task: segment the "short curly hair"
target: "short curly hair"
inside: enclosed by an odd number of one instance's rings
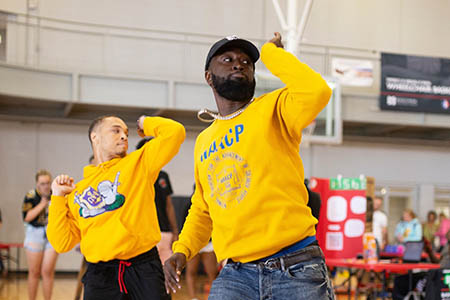
[[[36,182],[37,182],[40,176],[50,176],[48,177],[52,178],[52,176],[50,172],[44,169],[39,170],[36,174],[35,177]]]

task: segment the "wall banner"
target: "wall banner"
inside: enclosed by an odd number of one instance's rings
[[[385,53],[381,53],[381,88],[379,101],[380,109],[402,111],[450,114],[450,59],[393,54]]]
[[[332,57],[332,76],[339,79],[339,81],[343,86],[366,87],[371,87],[373,84],[373,63],[369,60],[348,59],[344,58],[336,57]]]

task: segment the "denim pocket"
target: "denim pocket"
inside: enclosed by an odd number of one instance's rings
[[[249,267],[244,264],[241,265],[237,264],[226,264],[218,276],[214,281],[212,285],[208,299],[211,300],[236,299],[256,299],[255,295],[259,294],[258,288],[259,280],[258,269],[254,267]]]
[[[219,275],[224,276],[226,276],[235,270],[234,268],[234,264],[226,264],[220,271],[217,277],[219,277]]]
[[[315,262],[304,262],[297,264],[290,267],[286,270],[286,273],[289,278],[307,281],[315,282],[319,283],[326,282],[327,274],[326,274],[323,262],[319,263]]]
[[[284,271],[278,271],[282,274],[278,281],[283,284],[276,288],[272,287],[272,291],[277,295],[276,299],[311,299],[330,300],[334,299],[333,291],[328,278],[325,264],[322,258],[314,258],[309,261],[302,262],[289,267]]]

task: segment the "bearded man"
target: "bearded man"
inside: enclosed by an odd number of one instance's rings
[[[211,287],[209,299],[333,299],[334,295],[327,273],[322,252],[316,242],[315,229],[316,220],[307,205],[308,195],[304,183],[304,173],[299,151],[303,128],[310,124],[330,100],[331,90],[321,76],[284,49],[279,32],[261,48],[261,58],[268,69],[285,83],[285,87],[253,99],[255,84],[255,64],[259,57],[258,49],[250,42],[234,36],[222,39],[213,45],[207,56],[205,68],[205,78],[214,95],[219,114],[207,112],[216,120],[198,136],[195,147],[195,179],[196,187],[190,211],[178,241],[173,246],[174,255],[165,262],[166,289],[174,291],[179,287],[179,276],[187,261],[196,255],[212,236],[212,241],[218,260],[229,260]]]

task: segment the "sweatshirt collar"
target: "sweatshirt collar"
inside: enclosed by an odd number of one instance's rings
[[[90,176],[99,171],[106,171],[111,167],[118,163],[121,159],[122,158],[114,158],[114,159],[104,162],[96,166],[94,165],[88,165],[84,167],[83,172],[83,177],[86,178]]]

